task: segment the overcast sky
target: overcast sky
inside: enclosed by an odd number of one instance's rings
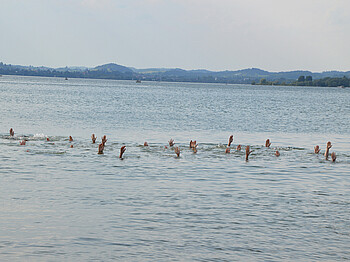
[[[59,67],[64,66],[94,66],[111,62],[138,68],[161,67],[192,69],[231,70],[255,67],[272,71],[294,70],[299,69],[315,71],[334,70],[350,70],[350,0],[0,0],[0,61],[12,64]]]

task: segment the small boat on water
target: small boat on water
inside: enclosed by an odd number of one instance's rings
[[[65,80],[68,80],[67,76],[66,78],[65,76]]]
[[[141,80],[136,80],[136,83],[141,83]]]

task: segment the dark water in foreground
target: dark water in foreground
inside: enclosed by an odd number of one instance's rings
[[[278,87],[169,83],[136,83],[129,81],[115,81],[22,77],[2,76],[0,80],[0,224],[0,261],[80,261],[93,260],[150,261],[227,261],[288,260],[309,261],[350,260],[350,89],[303,87]],[[331,150],[337,153],[337,163],[325,161],[323,155],[313,155],[313,145],[320,144],[323,153],[328,139],[334,144]],[[108,138],[104,155],[97,155],[97,144],[91,144],[90,137],[92,133]],[[173,150],[164,148],[171,137],[181,149],[181,157],[176,159]],[[234,134],[235,138],[230,154],[225,154],[225,145],[230,134]],[[194,155],[187,145],[192,138],[199,142],[198,153]],[[251,145],[253,152],[248,162],[244,161],[244,145]],[[127,146],[124,160],[117,159],[121,145]],[[268,137],[273,141],[269,150],[262,146]],[[14,127],[16,133],[14,139],[8,136],[9,127]],[[18,142],[24,138],[28,139],[27,145],[21,147]],[[242,152],[234,151],[236,144],[243,144]],[[282,153],[278,159],[273,155],[276,148]],[[148,141],[150,147],[142,147],[143,141]],[[73,135],[74,142],[68,142],[68,135]]]

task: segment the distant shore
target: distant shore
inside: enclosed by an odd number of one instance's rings
[[[331,71],[319,73],[314,73],[307,71],[270,72],[255,68],[245,69],[234,71],[225,71],[191,70],[158,68],[142,69],[127,67],[112,63],[94,67],[95,68],[79,67],[71,67],[57,68],[11,65],[0,62],[0,75],[10,75],[31,76],[73,78],[103,79],[120,80],[149,81],[176,82],[207,83],[238,84],[269,85],[304,86],[336,86],[350,87],[350,72]]]
[[[328,77],[320,79],[313,80],[311,76],[300,76],[297,81],[294,81],[290,83],[275,81],[268,81],[265,79],[261,79],[259,83],[252,82],[252,85],[272,85],[293,86],[310,86],[329,87],[339,87],[343,88],[350,87],[350,79],[345,76],[340,78],[341,77]]]

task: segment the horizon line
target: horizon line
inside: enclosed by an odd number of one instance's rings
[[[117,62],[108,62],[106,63],[93,66],[75,65],[71,65],[59,66],[51,67],[52,66],[39,65],[41,66],[33,65],[11,64],[11,63],[8,64],[2,61],[0,61],[2,63],[5,65],[18,66],[32,67],[39,68],[41,67],[53,69],[68,68],[81,67],[89,69],[92,69],[98,66],[101,66],[110,64],[114,64],[122,66],[129,68],[133,68],[138,70],[155,69],[163,69],[172,70],[179,69],[187,71],[204,70],[212,72],[238,71],[252,69],[256,69],[264,71],[271,73],[283,73],[288,72],[305,71],[313,73],[337,72],[350,72],[350,68],[349,70],[336,70],[336,69],[320,71],[314,71],[306,69],[294,69],[278,71],[272,70],[271,71],[267,70],[257,67],[251,67],[236,69],[211,70],[210,69],[200,68],[190,69],[186,68],[186,69],[179,67],[149,67],[139,68],[132,66],[128,66],[116,63]]]

